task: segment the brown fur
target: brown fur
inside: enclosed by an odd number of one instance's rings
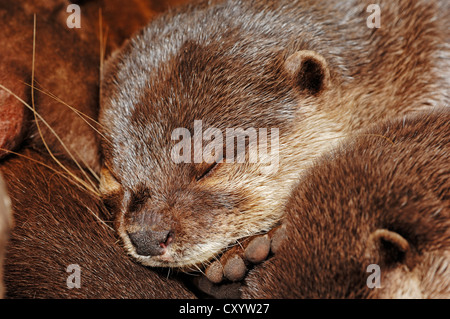
[[[348,141],[338,149],[323,157],[304,175],[287,202],[285,221],[287,237],[273,258],[251,272],[247,278],[243,293],[245,298],[450,298],[450,163],[448,155],[450,151],[450,110],[442,109],[389,122],[366,131],[364,135]],[[369,289],[365,283],[370,274],[365,270],[369,264],[378,264],[381,268],[381,288]]]
[[[153,18],[158,14],[181,3],[187,2],[187,0],[167,0],[163,1],[157,0],[133,0],[125,2],[118,0],[89,0],[85,1],[74,1],[81,2],[82,13],[91,21],[96,21],[99,9],[101,9],[103,20],[103,24],[108,34],[108,44],[107,53],[117,49],[136,32],[149,22]]]
[[[62,100],[95,120],[97,119],[98,107],[100,61],[99,10],[102,8],[103,34],[107,47],[106,51],[119,47],[126,38],[148,22],[163,6],[155,5],[152,1],[136,0],[126,5],[110,1],[83,1],[81,5],[81,28],[69,29],[65,23],[70,14],[66,12],[67,6],[72,2],[64,0],[40,1],[16,1],[0,0],[0,15],[1,27],[0,42],[2,46],[0,53],[0,83],[31,105],[31,89],[23,83],[31,84],[33,44],[33,13],[37,16],[36,38],[35,73],[36,87],[52,93]],[[81,118],[63,104],[35,89],[35,102],[37,111],[52,127],[78,161],[83,160],[87,166],[99,172],[98,135]],[[7,92],[0,89],[0,148],[14,150],[21,146],[28,131],[28,143],[43,148],[43,143],[36,127],[29,124],[34,118],[29,110]],[[39,121],[45,140],[56,155],[68,156],[67,152],[46,125]],[[0,156],[6,155],[0,149]],[[94,121],[89,121],[95,127]]]
[[[3,166],[11,169],[8,176],[17,178],[13,192],[35,185],[39,189],[48,177],[56,187],[30,191],[29,197],[22,193],[15,197],[14,205],[17,211],[26,211],[30,213],[29,218],[34,218],[44,226],[36,237],[34,226],[19,218],[22,224],[13,235],[14,246],[10,246],[7,265],[8,297],[100,297],[104,298],[139,297],[193,297],[179,284],[172,280],[166,281],[160,276],[128,262],[122,255],[120,247],[108,247],[114,244],[114,235],[95,222],[88,219],[93,216],[76,216],[77,208],[98,214],[102,213],[101,203],[64,180],[54,180],[53,174],[25,160],[7,159]],[[31,105],[30,88],[22,82],[31,83],[33,34],[33,13],[37,14],[35,85],[54,94],[63,101],[96,120],[97,116],[100,57],[98,33],[98,8],[103,7],[103,19],[104,33],[108,46],[115,48],[141,24],[146,23],[151,1],[135,1],[135,6],[128,7],[127,13],[135,17],[134,23],[127,28],[111,28],[120,14],[122,6],[107,4],[100,1],[90,1],[89,5],[82,3],[82,29],[69,29],[66,25],[68,1],[56,0],[43,2],[17,1],[0,1],[0,13],[2,24],[0,63],[0,83]],[[78,160],[83,159],[86,166],[98,171],[99,152],[97,146],[97,134],[82,120],[65,106],[35,89],[36,110],[43,116],[62,139]],[[0,89],[0,148],[12,150],[24,145],[43,149],[41,138],[36,127],[25,122],[33,120],[31,113],[15,97]],[[88,281],[95,281],[78,290],[69,291],[61,280],[69,275],[62,267],[63,259],[70,256],[74,259],[86,258],[87,272],[81,275]],[[44,124],[40,123],[44,137],[50,148],[59,158],[68,157],[60,143]],[[73,204],[73,208],[69,209],[74,218],[73,223],[67,223],[64,206]],[[110,257],[109,271],[99,257]],[[52,164],[50,157],[41,157],[31,152],[37,159]],[[65,231],[73,233],[74,242],[64,238]],[[6,230],[1,229],[0,257]],[[83,246],[86,237],[98,241]],[[113,273],[116,261],[119,265],[117,275]],[[161,292],[154,288],[154,284],[161,285]],[[91,227],[84,227],[83,222],[91,222]],[[19,152],[30,155],[30,151],[23,149]],[[127,268],[137,273],[126,274]],[[51,218],[52,213],[62,218]],[[79,246],[69,247],[77,241]],[[68,187],[61,191],[57,186]],[[34,251],[27,255],[27,248]],[[22,172],[30,172],[31,178]],[[46,212],[40,216],[40,209]],[[52,260],[54,256],[63,257]],[[26,130],[29,136],[23,136]],[[0,156],[6,154],[0,150]],[[76,200],[84,201],[83,205]]]
[[[371,123],[437,105],[447,105],[449,98],[449,49],[448,45],[449,9],[448,1],[381,1],[382,25],[380,29],[369,29],[366,25],[368,1],[205,1],[173,11],[155,20],[110,58],[104,76],[100,118],[105,134],[112,143],[104,143],[103,195],[117,216],[117,228],[129,253],[147,266],[186,266],[207,261],[238,239],[270,228],[283,216],[282,208],[293,185],[302,171],[316,158],[349,134],[356,133]],[[193,120],[203,120],[204,127],[229,128],[280,128],[280,163],[278,171],[271,174],[262,174],[262,164],[219,164],[212,169],[206,164],[174,164],[169,155],[175,142],[169,139],[174,128],[183,127],[193,131]],[[316,56],[311,68],[297,62],[298,72],[292,71],[293,54],[311,52]],[[145,256],[136,251],[159,242],[154,251],[163,255]],[[128,233],[141,234],[139,240],[132,242]]]
[[[11,213],[10,200],[6,192],[6,191],[2,176],[0,174],[0,299],[4,297],[3,274],[3,269],[4,257],[6,249],[7,241],[10,229],[12,225],[12,218]]]
[[[5,266],[6,298],[191,298],[195,297],[181,283],[174,279],[167,279],[165,273],[158,273],[133,263],[124,253],[121,247],[116,242],[114,231],[100,222],[108,215],[101,202],[89,193],[79,188],[62,176],[43,166],[23,158],[17,158],[13,156],[1,164],[0,169],[4,175],[13,205],[16,226],[11,236],[7,251]],[[71,273],[65,271],[70,264],[78,264],[81,269],[81,288],[67,289],[66,280]],[[25,155],[58,169],[49,156],[26,150]],[[75,170],[69,163],[65,163],[70,169]]]
[[[1,26],[3,31],[0,36],[2,47],[0,54],[0,79],[8,76],[10,67],[20,70],[25,70],[26,76],[22,78],[16,77],[4,84],[9,89],[23,98],[31,105],[30,88],[22,82],[30,84],[31,80],[33,47],[33,13],[37,16],[36,37],[35,74],[36,86],[52,93],[65,102],[93,118],[97,118],[99,63],[100,59],[98,42],[92,22],[82,18],[82,29],[69,29],[65,23],[70,14],[65,11],[70,2],[62,0],[39,2],[1,0],[0,5],[0,21],[4,22]],[[78,160],[83,159],[92,169],[98,169],[98,143],[96,134],[88,125],[66,106],[35,89],[35,101],[36,109],[41,115],[52,127]],[[40,121],[44,136],[51,149],[57,154],[66,154],[65,150],[48,128]],[[42,145],[41,137],[34,126],[31,130],[26,124],[33,145]]]
[[[8,150],[14,150],[19,146],[23,139],[26,129],[26,125],[29,115],[24,105],[6,91],[0,89],[0,158],[4,157],[7,153]],[[0,84],[1,84],[7,87],[15,87],[19,81],[27,78],[26,73],[18,67],[7,65],[1,66],[2,72],[0,72]],[[26,90],[23,87],[17,94],[24,100],[28,99]]]

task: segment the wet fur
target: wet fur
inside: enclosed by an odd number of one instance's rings
[[[243,293],[244,298],[450,298],[450,167],[449,153],[450,149],[450,113],[447,108],[391,121],[366,131],[367,135],[348,140],[336,150],[320,158],[314,166],[303,175],[287,202],[284,223],[287,228],[287,238],[273,258],[252,271],[247,278]],[[371,235],[382,228],[396,233],[405,239],[410,248],[405,254],[391,246],[380,245],[371,240]],[[381,268],[381,288],[370,289],[365,285],[370,273],[365,270],[369,264],[378,264]],[[394,144],[385,139],[380,136],[390,139]]]

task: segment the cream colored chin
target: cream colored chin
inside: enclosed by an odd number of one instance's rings
[[[192,255],[190,258],[186,258],[178,259],[170,255],[166,255],[171,252],[169,250],[167,253],[161,256],[142,256],[138,255],[134,252],[129,252],[131,256],[144,266],[155,267],[161,267],[182,268],[186,268],[197,265],[200,265],[206,261],[213,258],[217,254],[200,255],[196,256]]]
[[[180,256],[179,254],[173,253],[173,249],[169,247],[164,255],[158,256],[143,256],[137,254],[134,247],[131,242],[127,237],[121,235],[125,248],[129,255],[144,266],[155,267],[186,268],[193,267],[197,265],[201,265],[217,256],[225,247],[220,244],[212,245],[214,244],[199,244],[192,248],[193,252],[185,256]]]
[[[224,242],[200,244],[196,244],[189,248],[189,255],[184,250],[182,254],[173,250],[179,250],[173,246],[169,246],[165,254],[161,256],[144,256],[137,254],[134,246],[131,242],[123,226],[123,218],[120,216],[118,231],[125,249],[129,255],[144,266],[155,267],[187,268],[203,264],[216,256],[228,246],[223,243]]]

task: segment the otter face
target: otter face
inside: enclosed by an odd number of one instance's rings
[[[324,58],[312,51],[280,48],[275,49],[255,50],[251,41],[244,39],[237,43],[235,38],[217,43],[202,44],[200,40],[184,39],[174,36],[169,42],[155,38],[147,28],[110,60],[104,77],[100,119],[106,139],[103,144],[104,164],[101,187],[105,202],[116,215],[116,227],[129,253],[144,265],[164,267],[187,267],[209,260],[239,239],[271,228],[281,218],[281,205],[298,173],[294,167],[287,175],[282,157],[278,168],[278,155],[291,146],[288,142],[294,126],[305,117],[306,111],[316,104],[318,97],[328,86],[331,76]],[[239,132],[230,139],[229,131]],[[143,43],[153,43],[150,48]],[[252,139],[252,132],[256,133],[256,138]],[[257,160],[251,160],[256,153]]]
[[[148,184],[141,183],[125,187],[116,182],[111,183],[112,178],[109,171],[104,168],[102,180],[110,179],[109,187],[115,184],[118,191],[116,195],[119,200],[116,205],[109,205],[114,209],[118,209],[116,220],[116,226],[128,252],[139,261],[145,265],[178,267],[191,265],[203,260],[207,260],[222,250],[229,242],[229,238],[241,237],[243,234],[236,229],[234,234],[231,226],[238,221],[245,222],[243,216],[248,209],[245,196],[246,192],[242,189],[228,185],[221,185],[216,181],[208,182],[208,174],[222,175],[227,173],[220,173],[219,168],[199,165],[203,170],[198,169],[194,166],[182,165],[178,167],[174,165],[167,173],[147,174],[153,182]]]

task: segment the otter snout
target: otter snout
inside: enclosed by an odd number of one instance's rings
[[[170,231],[155,231],[150,229],[133,232],[128,234],[131,242],[135,248],[137,254],[143,256],[156,256],[163,255],[166,251],[167,248],[173,240],[174,234]]]

